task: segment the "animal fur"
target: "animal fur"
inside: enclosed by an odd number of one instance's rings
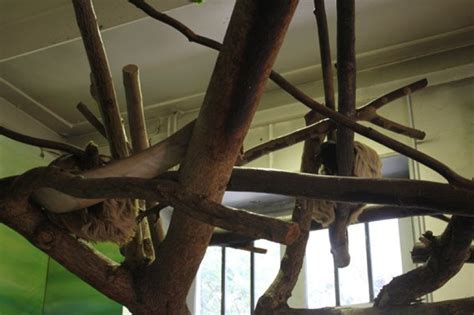
[[[354,163],[353,174],[358,177],[379,178],[381,177],[382,162],[375,150],[359,142],[354,142]],[[307,201],[307,205],[312,211],[312,216],[315,221],[321,224],[325,227],[329,226],[335,219],[335,210],[338,203],[331,201],[314,199]],[[331,147],[326,147],[333,152],[330,159],[326,159],[328,164],[333,166],[323,165],[323,173],[330,175],[334,175],[334,163],[336,159],[334,145]],[[353,209],[350,216],[350,223],[357,222],[358,217],[363,211],[365,204],[353,204]],[[323,164],[325,161],[323,157]]]
[[[78,237],[91,242],[113,242],[121,245],[126,243],[132,238],[134,229],[136,225],[135,214],[132,210],[133,208],[129,200],[121,199],[110,199],[91,207],[70,212],[58,214],[49,212],[48,216],[57,225]]]
[[[74,235],[85,240],[93,242],[113,242],[122,245],[126,243],[132,238],[136,224],[136,214],[131,201],[124,199],[111,199],[90,207],[69,212],[63,213],[58,213],[48,212],[48,216],[52,222]],[[86,149],[86,156],[81,159],[70,155],[62,156],[55,160],[50,165],[63,168],[73,173],[79,173],[88,169],[95,168],[103,165],[98,156],[97,146],[89,144]]]

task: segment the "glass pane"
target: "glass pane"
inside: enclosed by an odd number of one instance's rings
[[[255,301],[257,302],[259,297],[262,295],[271,284],[275,278],[279,270],[280,264],[280,244],[264,240],[259,240],[254,243],[254,247],[262,248],[267,250],[267,254],[261,254],[255,253],[255,295]]]
[[[351,262],[349,266],[344,268],[339,269],[340,293],[340,297],[341,305],[345,305],[362,303],[366,303],[370,301],[367,269],[367,261],[365,241],[365,233],[364,224],[351,225],[348,229],[349,237],[349,249],[351,257]]]
[[[398,220],[394,219],[392,220],[388,220],[369,223],[370,235],[370,242],[372,259],[374,294],[376,296],[382,287],[390,281],[394,277],[402,273],[402,264],[399,235]]]
[[[196,314],[216,315],[220,314],[221,306],[221,271],[222,247],[209,247],[207,250],[198,272],[196,295],[197,307]]]
[[[309,232],[310,234],[307,246],[306,253],[307,291],[308,308],[317,308],[329,306],[335,306],[334,270],[333,259],[330,250],[329,238],[327,230]]]
[[[250,302],[250,253],[246,251],[229,248],[226,248],[226,266],[225,273],[226,277],[225,300],[225,315],[232,315],[249,314],[251,309]]]

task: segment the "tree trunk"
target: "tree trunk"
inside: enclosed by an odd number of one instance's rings
[[[260,98],[272,66],[297,3],[297,0],[261,1],[243,0],[236,3],[224,41],[223,46],[218,58],[203,105],[195,126],[185,159],[180,169],[180,181],[187,190],[205,196],[213,201],[221,202],[227,183]],[[147,305],[134,312],[140,314],[182,314],[188,312],[185,303],[186,296],[207,248],[213,230],[213,226],[197,221],[181,213],[175,211],[166,237],[159,250],[160,254],[154,264],[142,272],[138,280],[141,284],[140,293]]]

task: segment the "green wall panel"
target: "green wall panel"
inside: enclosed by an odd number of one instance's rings
[[[63,267],[33,246],[21,236],[4,225],[0,225],[0,315],[38,315],[45,314],[92,315],[96,314],[105,315],[118,315],[122,313],[122,306],[109,299],[72,274]],[[30,146],[20,144],[0,136],[0,178],[20,174],[32,168],[47,165],[52,159],[47,153],[44,158],[40,149]],[[97,249],[112,259],[118,261],[122,259],[117,246],[112,244],[98,244]]]
[[[34,247],[21,236],[4,225],[0,225],[0,315],[42,314],[47,266],[48,257],[39,250]],[[29,169],[38,166],[48,164],[50,159],[41,157],[40,154],[40,149],[33,147],[19,144],[4,137],[0,137],[0,177],[5,177],[20,174]]]
[[[118,315],[122,313],[122,306],[119,304],[109,299],[105,296],[91,287],[53,260],[50,260],[47,279],[44,310],[44,315],[61,315],[65,314],[72,315]],[[108,257],[117,261],[121,261],[121,256],[116,245],[110,244],[99,244],[95,247]]]

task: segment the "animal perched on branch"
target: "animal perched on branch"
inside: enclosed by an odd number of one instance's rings
[[[131,200],[125,199],[110,199],[95,205],[67,213],[55,213],[47,210],[48,218],[57,225],[72,234],[82,239],[93,242],[105,242],[109,241],[122,245],[130,241],[134,233],[134,229],[136,225],[135,216],[136,218],[135,209]],[[92,143],[87,145],[84,156],[80,157],[72,155],[63,155],[52,162],[49,166],[56,166],[77,174],[81,172],[103,166],[106,163],[99,157],[97,146]]]
[[[377,178],[381,177],[382,162],[375,150],[359,142],[354,142],[354,160],[353,175],[358,177]],[[313,219],[325,227],[329,226],[335,219],[335,211],[337,204],[336,202],[316,199],[307,200],[306,204],[312,211]],[[320,154],[318,158],[322,164],[321,173],[327,175],[337,175],[336,143],[329,141],[322,144]],[[349,224],[356,222],[358,217],[363,211],[365,204],[354,204],[351,211]]]

